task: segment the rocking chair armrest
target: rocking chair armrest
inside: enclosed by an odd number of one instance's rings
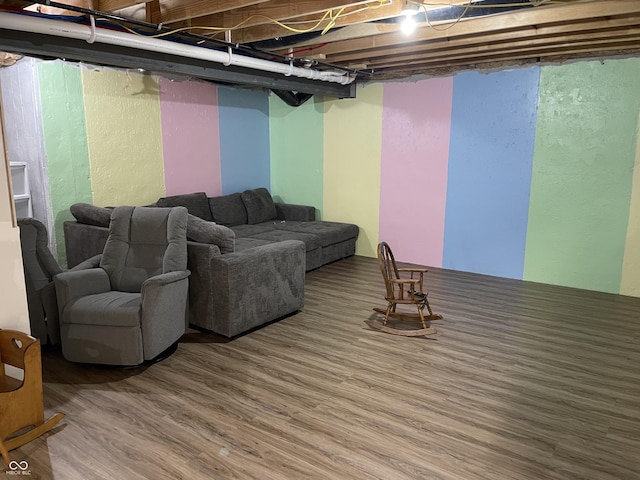
[[[421,276],[428,272],[428,269],[407,268],[406,268],[399,268],[397,269],[399,273],[409,273],[413,274],[415,273],[419,273],[420,275]]]

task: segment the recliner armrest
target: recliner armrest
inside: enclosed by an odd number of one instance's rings
[[[58,307],[61,319],[63,318],[62,314],[66,306],[78,298],[89,295],[107,292],[111,290],[108,274],[101,268],[92,268],[92,269],[68,271],[58,274],[54,277]]]
[[[141,290],[141,326],[144,356],[147,360],[159,355],[166,346],[180,337],[186,330],[188,322],[188,278],[190,274],[189,270],[163,273],[150,278],[143,282]],[[182,318],[182,322],[177,321]]]
[[[187,270],[179,271],[169,272],[153,276],[149,278],[142,283],[141,293],[144,295],[145,291],[149,289],[161,287],[181,280],[189,277],[191,271]]]
[[[78,264],[70,269],[69,271],[74,271],[85,270],[99,267],[102,256],[102,254],[98,254]]]
[[[298,221],[314,221],[316,217],[315,207],[311,206],[280,203],[275,203],[277,219],[281,220]]]

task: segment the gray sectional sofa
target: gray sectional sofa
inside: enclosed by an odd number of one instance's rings
[[[268,190],[260,188],[218,197],[207,197],[203,192],[161,198],[153,205],[165,207],[185,206],[190,213],[187,227],[188,251],[190,324],[230,338],[301,309],[304,302],[304,273],[326,264],[353,255],[359,231],[357,225],[335,222],[315,221],[315,207],[274,202]],[[64,223],[65,244],[68,266],[71,267],[101,252],[108,234],[110,210],[85,204],[76,204],[70,208],[77,221]]]

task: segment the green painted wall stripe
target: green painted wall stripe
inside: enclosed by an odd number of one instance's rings
[[[87,132],[93,190],[93,202],[98,205],[143,205],[153,203],[165,193],[158,77],[130,72],[104,69],[82,71]]]
[[[291,107],[274,94],[269,97],[270,121],[271,193],[285,203],[289,203],[315,206],[317,219],[322,218],[323,186],[323,103],[314,97],[299,107]]]
[[[63,221],[73,220],[68,207],[77,202],[92,203],[92,197],[81,76],[81,72],[79,67],[56,61],[40,63],[38,70],[41,98],[45,149],[49,179],[49,185],[55,228],[55,236],[58,247],[58,260],[62,265],[66,265],[66,255],[64,250]]]
[[[540,90],[525,263],[524,279],[529,280],[614,293],[619,292],[631,194],[631,172],[634,164],[637,117],[640,109],[637,81],[640,76],[640,59],[626,59],[575,63],[567,65],[544,67],[541,71]]]

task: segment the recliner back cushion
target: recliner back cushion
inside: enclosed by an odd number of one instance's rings
[[[127,292],[140,292],[142,283],[150,277],[167,272],[186,269],[186,227],[187,211],[185,207],[170,208],[118,207],[112,213],[109,237],[105,246],[100,266],[107,271],[111,282],[112,289]]]
[[[276,219],[276,208],[270,193],[266,188],[256,188],[258,189],[246,190],[241,195],[247,212],[248,224],[256,224]]]
[[[240,193],[235,193],[216,197],[210,197],[208,200],[211,213],[214,221],[219,224],[226,226],[233,226],[247,224],[247,212]]]

